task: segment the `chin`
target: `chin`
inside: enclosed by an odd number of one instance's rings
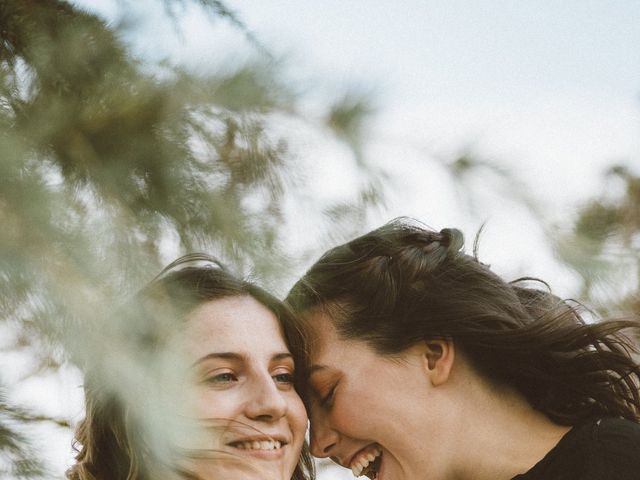
[[[195,475],[198,480],[218,480],[222,479],[229,480],[290,480],[294,468],[287,468],[280,462],[275,462],[271,460],[259,459],[236,458],[224,456],[220,458],[194,461],[189,463],[191,464],[185,468],[189,473]]]

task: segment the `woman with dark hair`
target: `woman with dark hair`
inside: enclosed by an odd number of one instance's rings
[[[542,290],[529,287],[524,282],[506,283],[478,260],[462,252],[463,236],[457,229],[431,231],[401,218],[325,253],[293,287],[287,299],[307,336],[309,405],[312,455],[331,458],[357,475],[379,480],[452,479],[472,480],[640,479],[640,367],[632,355],[635,346],[623,331],[640,327],[637,319],[585,323],[575,307]]]
[[[195,254],[180,258],[169,266],[119,311],[120,344],[112,344],[113,353],[87,366],[85,385],[86,416],[77,429],[76,441],[79,446],[75,463],[66,474],[70,480],[149,480],[162,479],[241,480],[308,480],[313,478],[313,466],[305,440],[307,418],[303,403],[297,392],[302,367],[300,334],[294,326],[290,311],[273,296],[251,283],[234,277],[215,260],[205,255]]]

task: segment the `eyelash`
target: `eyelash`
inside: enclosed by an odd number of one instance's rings
[[[294,382],[294,375],[291,373],[282,373],[273,376],[274,380],[279,383],[286,384],[293,384]],[[284,379],[281,378],[284,377]]]
[[[330,389],[330,390],[327,395],[320,399],[320,405],[324,407],[328,407],[331,406],[334,396],[336,390],[337,384]]]
[[[225,372],[210,377],[205,380],[209,383],[216,384],[227,384],[232,383],[238,381],[236,375],[230,372]],[[272,376],[275,382],[279,384],[292,385],[294,382],[294,373],[281,373]]]
[[[216,384],[227,383],[231,383],[238,380],[234,374],[230,372],[224,372],[211,377],[207,378],[207,382]]]

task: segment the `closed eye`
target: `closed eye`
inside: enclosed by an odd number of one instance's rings
[[[337,385],[336,383],[325,396],[320,399],[320,405],[324,407],[328,407],[332,404],[334,397]]]

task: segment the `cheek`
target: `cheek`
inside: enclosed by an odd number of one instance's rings
[[[205,386],[195,386],[190,395],[190,402],[191,414],[197,418],[204,419],[228,418],[233,418],[240,414],[242,402],[236,392],[226,391],[216,391],[209,389]]]
[[[290,478],[294,471],[299,461],[306,434],[308,423],[307,413],[303,403],[297,393],[290,393],[287,398],[287,421],[293,440],[291,448],[284,462],[290,470],[287,477]]]
[[[328,415],[328,419],[336,430],[347,435],[352,436],[362,428],[362,426],[366,424],[362,418],[364,409],[360,408],[359,401],[354,401],[352,397],[351,400],[345,399],[337,399]]]
[[[385,398],[389,398],[389,393],[384,394],[378,390],[372,389],[368,383],[361,385],[351,385],[349,389],[338,392],[327,419],[337,431],[354,438],[368,438],[377,428],[376,421],[387,418],[390,414],[390,405],[381,403]]]
[[[302,401],[296,393],[292,393],[287,400],[288,404],[287,415],[290,428],[294,436],[300,438],[300,444],[303,441],[307,428],[308,419],[306,410]]]

